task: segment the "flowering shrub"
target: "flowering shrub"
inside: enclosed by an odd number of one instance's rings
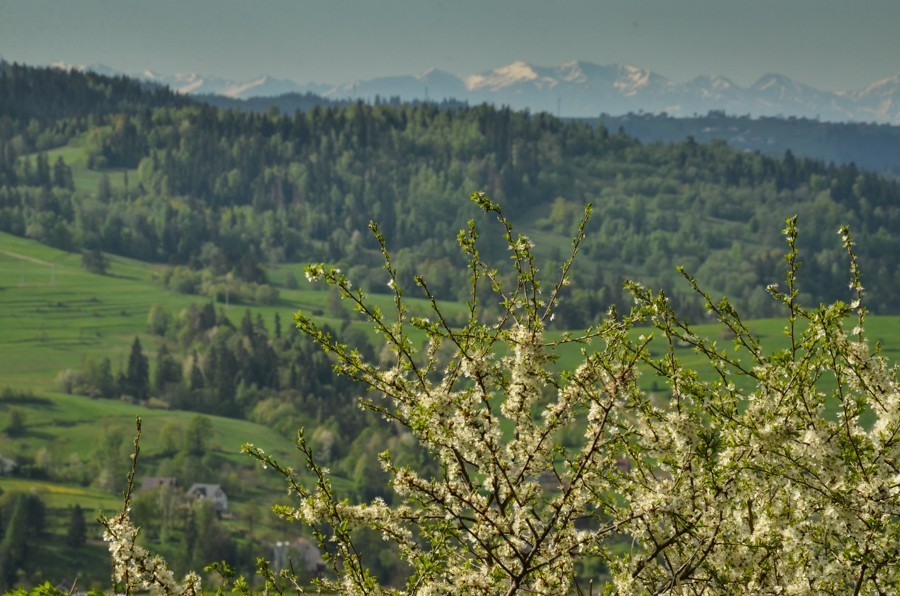
[[[156,593],[183,596],[196,596],[202,593],[200,578],[196,573],[190,572],[180,584],[175,580],[174,575],[160,555],[152,555],[144,548],[136,544],[139,531],[133,524],[129,515],[131,498],[138,454],[141,422],[138,418],[132,463],[125,495],[123,511],[111,519],[101,516],[100,522],[105,528],[103,539],[107,542],[113,561],[113,580],[118,585],[124,586],[126,593],[151,590]]]
[[[333,357],[339,371],[373,389],[362,405],[407,428],[440,464],[440,474],[430,478],[395,463],[386,451],[380,458],[401,504],[389,507],[383,500],[354,505],[336,497],[326,469],[318,465],[302,431],[297,442],[318,482],[310,487],[260,448],[246,444],[245,451],[286,476],[297,505],[277,508],[278,515],[309,525],[328,549],[333,575],[318,581],[320,588],[341,593],[565,593],[574,589],[575,564],[587,557],[600,557],[609,571],[608,589],[618,593],[891,593],[900,589],[900,402],[895,372],[865,342],[863,290],[849,232],[840,232],[850,260],[851,302],[805,308],[797,302],[796,221],[787,221],[788,269],[785,287],[770,286],[767,291],[786,308],[788,347],[768,354],[727,301],[715,302],[689,274],[684,274],[712,314],[734,334],[734,351],[698,335],[674,314],[667,297],[630,282],[636,306],[627,314],[610,311],[601,324],[551,341],[546,332],[584,235],[589,205],[555,285],[541,287],[530,240],[516,234],[498,206],[477,192],[472,199],[501,222],[515,273],[512,284],[481,259],[473,222],[458,237],[467,258],[471,284],[467,323],[451,327],[423,278],[414,280],[433,306],[430,318],[411,317],[384,239],[374,224],[393,296],[393,314],[383,313],[337,269],[320,264],[307,268],[307,278],[336,287],[384,338],[394,358],[389,366],[376,365],[320,329],[312,319],[298,312],[296,325]],[[371,528],[396,545],[412,571],[402,592],[382,587],[353,543],[353,529]],[[119,577],[139,561],[148,568],[152,559],[134,548],[126,512],[106,527]],[[582,361],[574,370],[556,372],[552,364],[561,345],[581,344]],[[702,355],[715,373],[711,381],[681,363],[678,348],[684,345]],[[637,385],[640,374],[652,374],[666,380],[668,399],[661,403]],[[483,321],[480,286],[487,284],[502,305],[499,320]],[[427,335],[427,349],[417,353],[410,331]],[[632,544],[627,553],[611,548],[625,538]],[[560,439],[576,432],[581,439],[577,447]],[[857,327],[848,335],[843,328],[851,316]],[[837,415],[826,414],[826,404],[836,404]]]

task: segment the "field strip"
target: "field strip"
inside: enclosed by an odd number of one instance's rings
[[[0,250],[0,253],[11,257],[29,261],[33,263],[52,267],[56,265],[50,262],[44,261],[36,258],[21,254],[4,250]]]

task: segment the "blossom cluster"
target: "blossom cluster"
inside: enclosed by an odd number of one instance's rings
[[[105,528],[103,539],[107,542],[113,563],[113,577],[116,583],[124,586],[127,593],[138,591],[149,591],[161,594],[177,596],[196,596],[202,593],[200,578],[196,573],[189,572],[180,583],[175,580],[174,575],[165,562],[159,555],[151,555],[146,549],[136,544],[139,530],[133,525],[127,508],[112,519],[105,518],[101,520]]]

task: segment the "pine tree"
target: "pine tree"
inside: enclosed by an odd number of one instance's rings
[[[25,495],[19,495],[16,501],[0,546],[0,588],[11,589],[17,581],[19,568],[23,565],[27,558],[29,548],[28,533],[28,527]]]
[[[240,333],[252,341],[256,337],[256,332],[250,310],[246,309],[240,325]]]
[[[48,156],[46,152],[41,152],[37,154],[36,163],[36,181],[38,185],[48,188],[51,183],[51,173]]]
[[[9,420],[7,425],[4,430],[9,437],[18,437],[25,433],[26,428],[24,412],[16,408],[12,408],[9,412]]]
[[[147,357],[143,353],[139,338],[135,337],[130,354],[124,381],[125,381],[124,392],[140,400],[146,400],[149,396],[149,365]]]
[[[54,186],[71,190],[74,190],[74,184],[71,170],[65,163],[61,155],[59,156],[53,167],[53,182]]]
[[[112,194],[110,181],[107,174],[103,174],[100,179],[99,184],[98,182],[97,199],[102,203],[109,203]]]
[[[188,381],[189,387],[193,392],[201,389],[205,386],[205,379],[199,365],[199,356],[195,350],[191,358],[191,364]]]
[[[87,534],[86,523],[83,509],[77,504],[72,508],[66,538],[67,544],[74,547],[80,547],[86,542]]]

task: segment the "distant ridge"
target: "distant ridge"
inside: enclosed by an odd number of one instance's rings
[[[335,100],[369,100],[397,97],[402,100],[456,100],[477,103],[485,102],[538,112],[544,111],[569,117],[595,117],[601,114],[623,114],[631,112],[667,113],[672,116],[690,116],[716,110],[736,115],[799,117],[839,122],[846,121],[886,123],[900,125],[900,74],[873,83],[862,89],[834,92],[818,90],[777,73],[766,73],[748,87],[743,87],[723,76],[703,75],[686,82],[677,82],[645,68],[618,64],[602,65],[576,60],[550,68],[518,61],[495,69],[462,77],[437,69],[430,69],[421,74],[384,77],[335,85],[305,84],[264,75],[242,82],[193,73],[168,75],[147,71],[129,76],[166,86],[179,93],[194,95],[216,95],[237,99],[311,93]],[[95,71],[101,74],[124,74],[104,65],[79,66],[57,63],[56,67]]]

